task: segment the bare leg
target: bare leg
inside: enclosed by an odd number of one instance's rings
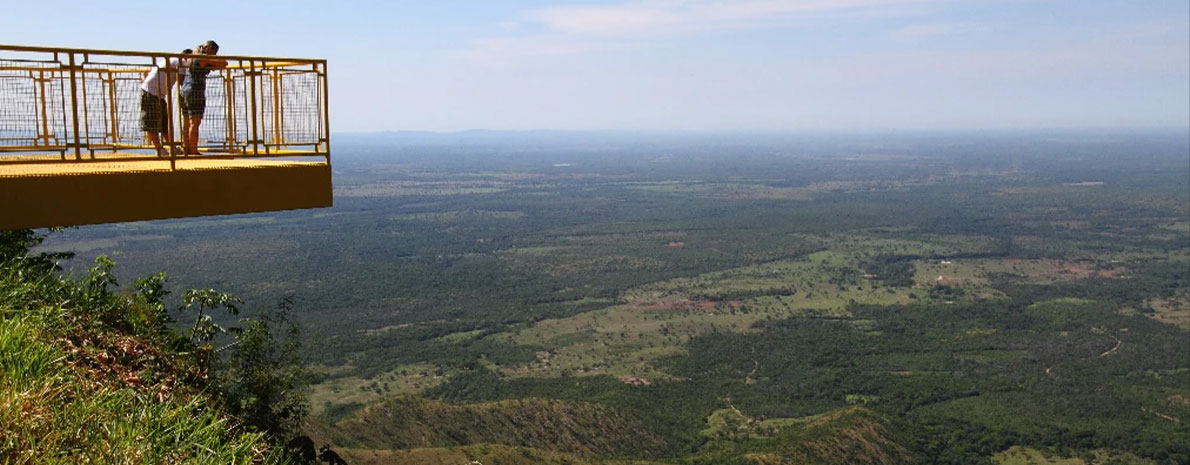
[[[182,153],[188,153],[188,137],[190,124],[190,120],[188,116],[183,115],[181,119],[181,129],[180,136],[182,148]],[[178,153],[172,149],[177,147],[171,147],[171,153]]]
[[[186,129],[186,146],[187,154],[194,155],[199,154],[198,150],[198,146],[199,127],[202,120],[202,116],[188,116],[189,123]]]
[[[160,157],[164,157],[166,153],[163,148],[159,133],[150,132],[146,134],[148,138],[154,147],[159,158]]]

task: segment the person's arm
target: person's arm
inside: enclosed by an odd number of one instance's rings
[[[168,81],[172,81],[172,85],[181,86],[182,68],[185,64],[181,58],[176,58],[172,60],[167,59],[167,72],[171,73],[172,79]],[[171,89],[166,89],[167,93]]]
[[[227,61],[220,59],[200,59],[198,65],[209,68],[219,68],[221,69],[227,67]]]

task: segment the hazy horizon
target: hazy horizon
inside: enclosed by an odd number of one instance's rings
[[[548,128],[504,129],[479,127],[447,130],[389,129],[363,130],[332,130],[330,134],[344,136],[373,135],[427,134],[442,135],[484,133],[540,133],[607,134],[678,135],[688,134],[693,135],[705,134],[748,135],[752,134],[771,135],[805,135],[828,134],[854,135],[887,133],[900,134],[961,134],[977,132],[1001,133],[1024,132],[1028,133],[1110,131],[1118,133],[1145,132],[1181,132],[1190,133],[1190,126],[1107,126],[1037,127],[988,127],[953,128],[940,127],[902,128],[870,128],[792,129],[778,130],[744,129],[737,130],[721,129],[688,130],[680,129],[560,129]]]

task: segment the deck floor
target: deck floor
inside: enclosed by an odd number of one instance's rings
[[[126,160],[114,159],[71,161],[56,163],[41,162],[35,163],[6,163],[0,160],[0,178],[9,177],[31,177],[115,173],[130,173],[145,172],[236,169],[293,166],[323,165],[326,161],[299,161],[279,159],[229,159],[198,156],[176,158],[173,170],[169,159]]]

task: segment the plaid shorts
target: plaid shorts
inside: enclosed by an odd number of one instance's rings
[[[203,116],[206,104],[205,91],[199,91],[197,92],[183,92],[180,96],[180,101],[181,111],[184,116]]]
[[[165,100],[142,90],[140,102],[140,126],[142,131],[152,133],[163,133],[168,132],[169,126],[169,116]]]

